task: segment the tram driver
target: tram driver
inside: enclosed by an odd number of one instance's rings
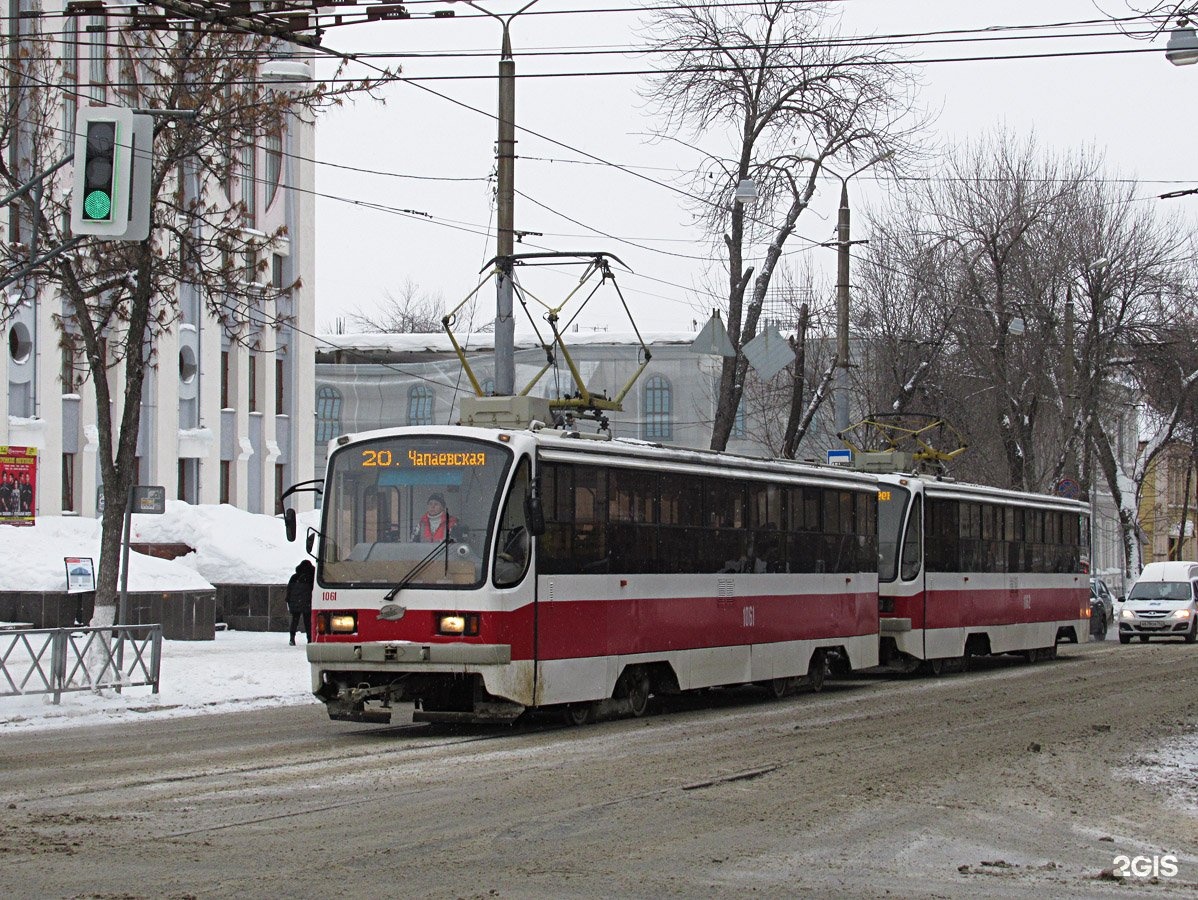
[[[435,492],[428,497],[426,511],[421,517],[411,537],[412,542],[423,543],[442,543],[448,538],[453,540],[459,521],[449,513],[444,496]]]

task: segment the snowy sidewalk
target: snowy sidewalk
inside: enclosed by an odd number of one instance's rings
[[[295,647],[289,645],[287,633],[218,631],[215,641],[163,641],[159,694],[154,695],[148,687],[127,688],[119,695],[111,691],[96,693],[80,691],[63,694],[57,706],[49,695],[30,695],[19,697],[0,697],[0,732],[115,723],[123,719],[167,718],[262,707],[316,702],[310,691],[310,675],[302,637]]]

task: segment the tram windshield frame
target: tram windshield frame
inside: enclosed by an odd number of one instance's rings
[[[322,587],[357,588],[371,587],[469,590],[484,585],[491,538],[514,456],[510,448],[474,438],[437,434],[398,434],[349,444],[334,451],[328,462],[317,578]],[[443,510],[442,518],[426,516],[435,510],[437,497]]]

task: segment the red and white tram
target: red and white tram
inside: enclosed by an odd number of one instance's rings
[[[578,436],[560,431],[458,427],[393,429],[338,437],[329,458],[318,542],[312,639],[307,648],[314,689],[334,719],[388,722],[394,702],[413,702],[418,721],[511,720],[530,709],[556,709],[578,724],[606,708],[642,715],[651,694],[757,682],[780,696],[805,683],[819,690],[827,668],[912,667],[979,653],[1027,652],[1031,658],[1054,653],[1057,640],[1086,640],[1088,608],[1086,509],[1075,502],[909,477],[867,475],[847,470]]]
[[[1089,522],[1087,506],[1076,501],[911,476],[879,476],[879,489],[881,658],[883,663],[902,669],[920,662],[937,675],[945,663],[979,655],[1020,652],[1032,660],[1055,657],[1057,642],[1089,639]]]
[[[461,427],[449,429],[405,428],[338,438],[328,463],[314,600],[314,636],[308,648],[315,690],[335,719],[387,720],[392,702],[414,701],[418,720],[510,719],[531,708],[557,707],[582,722],[606,702],[640,715],[650,694],[762,681],[781,695],[805,680],[819,688],[831,654],[855,670],[878,664],[876,477],[858,473],[620,441],[588,440],[553,430],[513,431]],[[420,516],[441,506],[456,522],[447,539],[432,545],[409,539],[425,532]]]

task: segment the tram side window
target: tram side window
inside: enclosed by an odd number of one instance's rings
[[[1081,519],[1079,515],[1072,513],[1064,513],[1063,518],[1063,533],[1062,538],[1063,542],[1068,549],[1068,557],[1065,572],[1080,572],[1081,558]]]
[[[543,571],[548,574],[562,574],[607,571],[608,561],[606,523],[608,505],[606,471],[595,466],[576,466],[546,463],[542,467],[542,491],[553,491],[552,515],[547,515],[546,531],[540,542],[540,547]]]
[[[870,493],[814,487],[801,488],[671,471],[604,470],[593,466],[542,463],[541,474],[547,529],[539,544],[539,564],[546,575],[609,572],[646,573],[713,573],[856,572],[876,570],[877,512]]]
[[[721,571],[726,572],[743,571],[748,563],[748,534],[746,530],[746,485],[743,481],[721,478],[705,477],[703,481],[704,515],[707,531],[704,537],[708,563],[714,563],[714,568],[703,565],[704,557],[701,553],[695,562],[699,564],[696,571]]]
[[[499,534],[495,549],[494,578],[497,587],[508,587],[516,585],[523,579],[531,560],[531,537],[527,526],[525,502],[530,493],[530,465],[526,456],[521,461],[517,470],[501,517]]]
[[[657,570],[657,509],[658,473],[623,469],[612,469],[608,476],[608,513],[607,546],[613,570],[632,573],[653,572]]]
[[[905,581],[911,581],[919,576],[923,553],[923,536],[922,503],[921,498],[917,497],[912,504],[903,541],[900,572],[901,579]]]
[[[928,571],[951,572],[960,570],[959,557],[959,509],[957,503],[951,500],[934,499],[928,501],[928,537],[926,567]]]
[[[662,472],[659,477],[659,507],[660,524],[657,530],[657,572],[674,572],[697,571],[698,561],[705,554],[704,541],[702,492],[697,489],[696,480],[675,472]]]

